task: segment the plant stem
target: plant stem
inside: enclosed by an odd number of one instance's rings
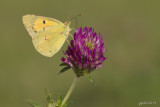
[[[78,79],[78,77],[76,76],[72,83],[72,86],[71,84],[70,88],[67,93],[63,101],[62,102],[61,107],[63,107],[66,102],[70,96],[73,90]]]

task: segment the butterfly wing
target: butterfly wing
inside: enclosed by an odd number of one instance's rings
[[[57,25],[55,26],[62,24],[63,24],[63,23],[55,19],[47,17],[42,16],[38,16],[29,14],[30,15],[24,15],[22,19],[23,23],[30,35],[32,38],[35,34],[36,33],[40,31],[40,30],[48,26],[52,26]]]
[[[68,37],[64,35],[65,30],[65,26],[64,25],[62,26],[56,25],[58,26],[49,26],[44,28],[46,29],[41,29],[39,32],[35,33],[34,37],[32,39],[35,49],[41,54],[48,57],[51,57],[60,50],[65,41],[65,39]]]
[[[27,30],[32,38],[32,41],[35,48],[39,53],[45,56],[50,57],[52,56],[60,50],[65,41],[65,40],[68,36],[70,30],[69,25],[65,24],[55,19],[47,17],[32,15],[24,15],[22,19],[25,26]]]

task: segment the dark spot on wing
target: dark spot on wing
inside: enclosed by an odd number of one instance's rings
[[[65,33],[63,32],[59,33],[61,34]]]
[[[45,24],[46,23],[44,19],[43,24]]]
[[[48,40],[48,37],[45,36],[45,40]]]
[[[34,30],[35,30],[33,26],[32,28]],[[33,31],[36,33],[37,33],[37,31]]]

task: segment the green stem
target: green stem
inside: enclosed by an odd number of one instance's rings
[[[78,79],[78,77],[75,77],[74,81],[73,81],[71,86],[70,87],[70,88],[67,93],[63,101],[62,102],[61,107],[63,107],[66,102],[70,96],[75,86],[76,82]]]

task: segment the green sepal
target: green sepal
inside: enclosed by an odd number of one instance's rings
[[[58,75],[66,71],[72,67],[69,66],[67,66],[63,68],[57,75]]]
[[[85,74],[85,75],[93,85],[96,85],[94,80],[93,79],[89,74]]]
[[[57,102],[58,103],[58,107],[61,107],[62,101],[62,95],[60,95]]]
[[[42,107],[37,103],[35,102],[30,100],[26,100],[27,103],[31,105],[33,106],[31,107]]]

